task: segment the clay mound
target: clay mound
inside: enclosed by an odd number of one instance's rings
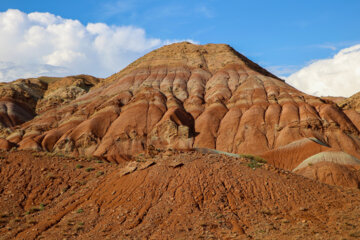
[[[356,188],[360,188],[360,174],[359,170],[360,168],[358,165],[357,167],[349,165],[339,164],[331,162],[326,162],[318,162],[299,169],[294,172],[298,174],[308,178],[320,181],[320,182],[328,184]]]
[[[3,239],[139,239],[212,239],[312,239],[315,231],[317,239],[337,239],[341,237],[355,240],[360,229],[358,222],[360,200],[359,191],[326,185],[265,164],[254,170],[247,166],[247,160],[215,154],[204,154],[193,152],[166,154],[153,158],[139,157],[137,162],[115,165],[105,163],[72,159],[60,156],[26,152],[14,152],[7,155],[6,160],[1,154],[0,166],[3,171],[0,172],[0,205],[1,212],[0,233]]]
[[[344,112],[332,102],[304,94],[290,86],[238,53],[229,46],[221,44],[198,45],[187,43],[176,43],[156,50],[139,59],[120,72],[99,83],[89,92],[57,108],[51,108],[18,128],[25,133],[21,139],[30,138],[41,146],[43,150],[78,155],[96,156],[112,162],[121,162],[146,151],[150,146],[159,149],[175,148],[179,149],[208,148],[233,153],[258,155],[286,145],[299,139],[315,137],[328,145],[333,149],[346,152],[360,158],[360,141],[358,128]],[[29,135],[28,132],[37,132],[37,135]]]
[[[305,138],[293,142],[289,144],[261,154],[261,158],[262,157],[267,160],[267,162],[277,167],[289,170],[293,170],[297,166],[306,159],[312,156],[321,152],[331,150],[331,148],[319,140],[315,138]]]
[[[327,152],[322,152],[312,156],[306,159],[302,162],[295,168],[292,170],[295,171],[304,168],[310,165],[322,162],[329,162],[338,164],[343,165],[356,165],[354,166],[360,165],[360,160],[346,153],[342,152],[329,151]]]

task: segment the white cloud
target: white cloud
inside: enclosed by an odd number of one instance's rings
[[[333,58],[314,61],[309,65],[289,76],[286,80],[295,87],[309,94],[320,96],[343,96],[348,97],[355,93],[360,91],[360,44],[340,50]]]
[[[27,14],[18,10],[10,9],[5,12],[0,12],[0,81],[10,81],[18,78],[33,77],[44,75],[60,76],[84,73],[102,77],[106,77],[113,73],[117,72],[137,58],[154,49],[175,40],[163,40],[156,38],[148,38],[144,29],[132,26],[111,26],[101,23],[91,23],[84,25],[77,20],[66,19],[49,13],[45,13],[35,12]]]

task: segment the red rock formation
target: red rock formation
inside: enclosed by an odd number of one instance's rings
[[[111,161],[118,162],[145,151],[150,146],[157,148],[209,148],[236,153],[261,154],[304,138],[317,138],[335,150],[343,151],[360,158],[360,142],[358,124],[353,122],[343,111],[332,102],[305,94],[295,89],[238,53],[227,45],[208,44],[203,46],[186,43],[178,43],[163,47],[150,53],[139,59],[120,72],[104,80],[89,92],[68,103],[44,112],[35,119],[21,126],[23,132],[34,131],[39,133],[37,137],[30,137],[48,151],[57,151],[76,154],[95,155]]]

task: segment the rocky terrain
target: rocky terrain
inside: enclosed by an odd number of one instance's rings
[[[165,46],[140,58],[121,71],[105,79],[83,75],[60,78],[46,78],[23,79],[0,85],[0,147],[3,151],[0,157],[0,209],[4,209],[0,224],[0,239],[115,239],[190,239],[194,238],[215,239],[335,239],[360,237],[360,226],[358,222],[360,214],[360,113],[356,104],[356,96],[346,99],[326,97],[320,98],[305,94],[289,85],[225,44],[198,45],[184,42]]]

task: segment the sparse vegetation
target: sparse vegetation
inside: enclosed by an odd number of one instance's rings
[[[360,237],[360,231],[356,232],[350,233],[350,236],[353,237]]]
[[[66,186],[62,189],[63,194],[64,193],[67,192],[70,188],[70,186],[68,185]]]
[[[39,206],[39,210],[42,210],[40,211],[44,210],[45,206],[45,204],[41,203]]]
[[[50,180],[54,180],[56,178],[53,173],[49,173],[46,175],[46,179],[47,178]]]
[[[77,181],[76,183],[80,185],[84,185],[88,182],[84,180],[82,181]]]
[[[43,156],[43,153],[38,152],[34,152],[33,151],[32,156],[36,157],[40,157]]]
[[[75,212],[79,213],[83,213],[85,211],[81,208],[80,208]]]
[[[31,221],[30,219],[28,223],[30,224],[34,224],[33,225],[37,224],[37,221],[32,219]]]
[[[86,172],[90,172],[95,170],[95,168],[91,167],[89,167],[85,169]]]
[[[32,207],[29,209],[30,210],[25,213],[26,215],[34,213],[40,211],[40,208],[36,207]]]
[[[77,164],[76,167],[76,169],[80,169],[84,167],[83,165],[79,164]]]
[[[99,177],[105,174],[104,173],[103,171],[99,171],[96,173],[96,177]]]
[[[249,167],[255,169],[260,167],[264,164],[267,163],[266,160],[258,156],[256,156],[249,154],[240,154],[240,157],[245,158],[251,161],[246,165]]]

